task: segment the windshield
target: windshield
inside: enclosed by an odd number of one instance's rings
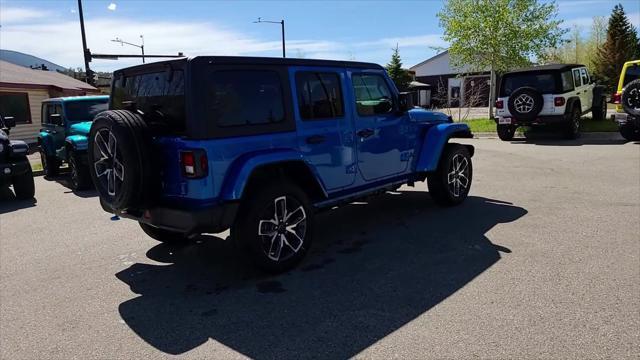
[[[525,86],[534,88],[541,93],[551,94],[556,92],[556,82],[554,73],[550,72],[545,73],[543,72],[532,72],[528,73],[518,73],[506,74],[503,78],[502,85],[500,91],[500,96],[510,96],[513,91],[521,87]]]
[[[640,67],[636,64],[632,65],[629,65],[626,70],[624,75],[623,86],[623,87],[627,85],[630,82],[640,78]]]
[[[65,116],[67,121],[69,122],[92,121],[95,116],[99,113],[108,109],[108,102],[105,100],[96,100],[92,101],[85,100],[81,101],[65,102]]]

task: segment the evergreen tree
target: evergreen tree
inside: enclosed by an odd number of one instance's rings
[[[606,41],[598,50],[594,65],[595,65],[595,75],[602,80],[602,84],[607,86],[609,90],[615,89],[623,64],[628,61],[640,58],[640,44],[638,40],[637,32],[627,17],[621,4],[619,4],[614,7],[608,24]]]
[[[405,91],[407,88],[411,80],[411,78],[407,70],[402,68],[402,63],[401,58],[399,54],[399,49],[397,44],[393,52],[390,62],[386,65],[386,69],[389,76],[394,82],[399,91]]]

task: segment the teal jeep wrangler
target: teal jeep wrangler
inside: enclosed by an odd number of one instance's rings
[[[79,96],[75,97],[52,98],[44,100],[42,104],[42,127],[38,136],[38,142],[43,170],[47,179],[56,176],[63,162],[67,162],[70,168],[71,178],[70,184],[74,190],[85,189],[91,185],[91,180],[88,169],[86,152],[88,143],[87,138],[94,116],[108,108],[109,96]]]

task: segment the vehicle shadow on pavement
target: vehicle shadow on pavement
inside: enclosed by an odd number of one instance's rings
[[[571,140],[564,139],[562,134],[557,132],[550,132],[542,130],[530,130],[525,133],[524,137],[515,138],[511,143],[516,144],[531,144],[545,146],[571,146],[594,145],[621,145],[629,142],[617,133],[608,133],[604,135],[598,134],[583,133],[579,138]]]
[[[17,199],[15,195],[12,190],[6,187],[0,187],[0,214],[3,214],[26,208],[32,207],[36,206],[37,201],[34,197],[34,199],[23,200]]]
[[[90,198],[98,196],[98,192],[94,189],[92,184],[88,189],[82,190],[74,190],[71,184],[71,179],[69,174],[63,174],[65,173],[52,177],[45,177],[45,180],[54,181],[68,189],[64,193],[70,193],[82,198]]]
[[[427,311],[463,287],[502,258],[499,252],[510,253],[509,249],[493,243],[484,235],[497,224],[515,221],[527,213],[525,209],[505,202],[479,197],[469,197],[463,205],[450,208],[437,208],[426,192],[409,191],[387,194],[373,199],[367,204],[360,202],[318,214],[314,249],[297,269],[283,275],[268,277],[251,270],[243,256],[236,253],[230,243],[219,238],[199,240],[181,247],[158,245],[148,251],[147,256],[166,265],[137,263],[115,275],[137,295],[119,305],[120,316],[136,334],[155,348],[169,354],[182,354],[212,339],[251,358],[347,358],[357,354]]]

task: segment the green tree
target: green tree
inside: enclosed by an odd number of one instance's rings
[[[561,20],[557,20],[557,7],[554,1],[541,3],[536,0],[448,0],[444,7],[438,14],[441,26],[444,30],[444,40],[450,43],[449,52],[453,65],[473,72],[491,70],[490,116],[494,116],[492,110],[495,88],[495,72],[501,73],[513,68],[530,64],[532,58],[541,58],[549,48],[555,48],[562,42],[562,38],[566,31],[560,28]]]
[[[599,47],[595,61],[595,74],[609,90],[615,89],[623,64],[628,61],[640,58],[640,45],[637,32],[627,17],[621,4],[619,4],[614,7],[608,23],[606,41]]]
[[[396,45],[391,57],[391,61],[386,65],[386,69],[389,76],[394,82],[399,91],[405,91],[408,87],[411,80],[411,76],[409,75],[408,71],[402,68],[402,63],[399,51],[398,45]]]

